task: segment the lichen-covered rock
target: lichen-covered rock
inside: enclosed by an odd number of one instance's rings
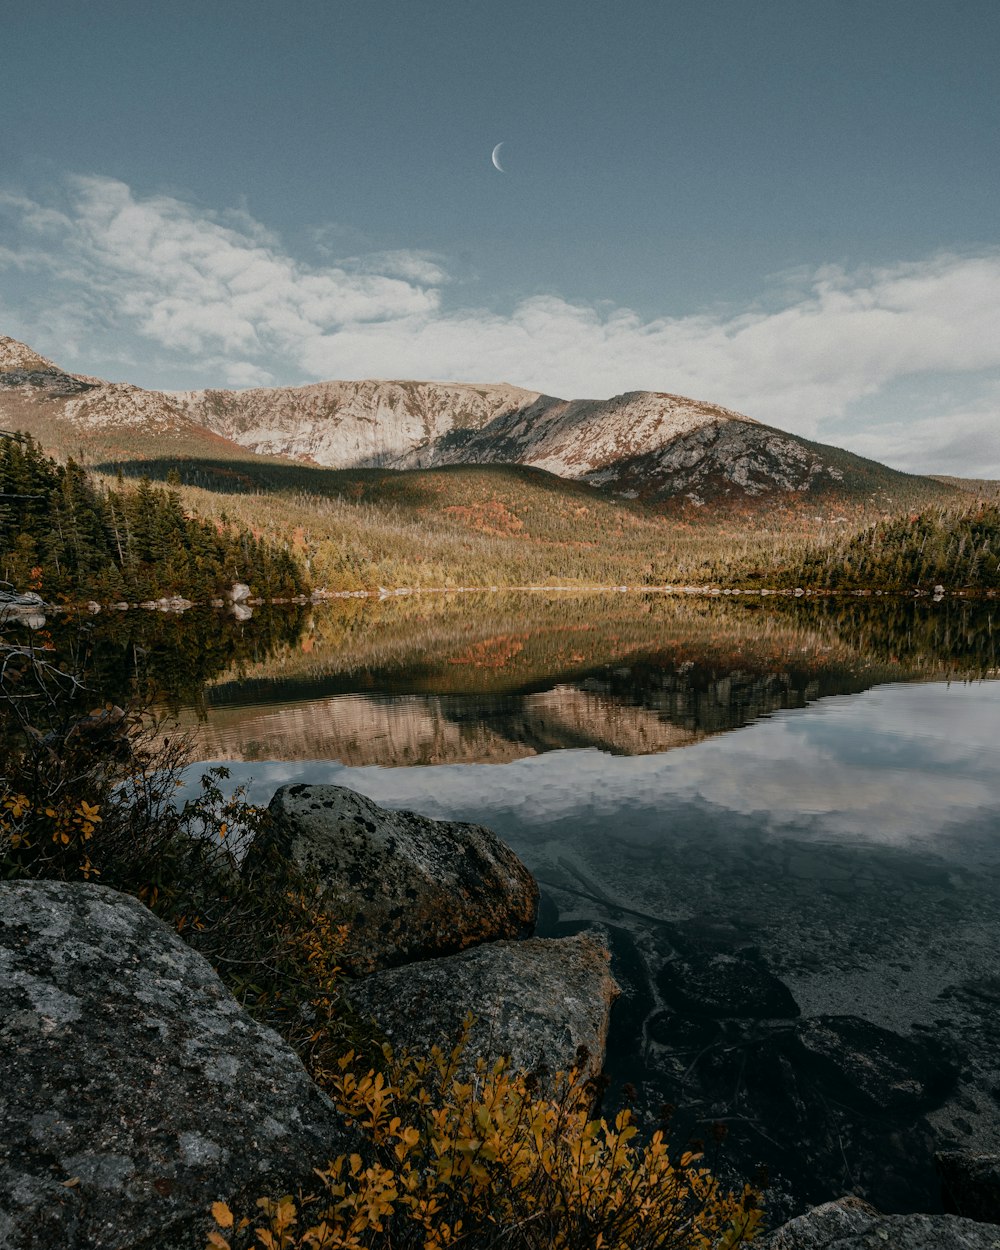
[[[586,1075],[594,1075],[603,1065],[610,1010],[619,990],[610,973],[608,950],[590,934],[579,934],[568,938],[493,942],[459,954],[373,974],[356,983],[347,991],[352,1005],[361,1016],[372,1017],[397,1049],[426,1056],[434,1045],[451,1050],[467,1012],[476,1016],[460,1071],[467,1075],[481,1056],[489,1063],[506,1054],[515,1070],[536,1070],[544,1064],[551,1073],[573,1067],[580,1046],[587,1048]]]
[[[0,1245],[6,1250],[203,1250],[211,1202],[285,1192],[342,1150],[355,1148],[332,1105],[307,1076],[296,1056],[274,1032],[254,1022],[229,994],[206,961],[136,900],[103,887],[84,883],[20,882],[0,884],[0,1188]]]
[[[385,810],[361,794],[339,786],[297,784],[280,788],[271,800],[272,839],[282,853],[307,870],[317,872],[324,886],[324,902],[334,919],[350,926],[342,961],[345,969],[358,975],[412,961],[452,953],[485,941],[522,936],[532,931],[538,904],[538,885],[516,855],[485,827],[456,822],[435,821],[412,812]],[[251,847],[248,864],[255,858]]]
[[[846,1197],[810,1210],[753,1244],[756,1250],[998,1250],[1000,1246],[1000,1226],[983,1224],[951,1215],[883,1215],[867,1204],[853,1197]]]
[[[949,1211],[976,1220],[1000,1223],[1000,1155],[993,1153],[978,1153],[970,1151],[948,1151],[935,1154],[935,1165],[940,1176],[945,1208]]]

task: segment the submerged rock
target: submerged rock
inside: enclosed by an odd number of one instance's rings
[[[913,1113],[939,1103],[954,1085],[957,1073],[942,1047],[932,1039],[902,1036],[855,1016],[819,1016],[801,1021],[796,1035],[805,1063],[811,1066],[823,1080],[830,1096],[862,1110],[895,1113]]]
[[[799,1016],[799,1008],[787,987],[771,973],[755,953],[746,951],[739,954],[717,953],[698,953],[667,963],[658,973],[657,982],[669,1006],[680,1012],[717,1018],[785,1018]]]
[[[846,1197],[810,1210],[753,1244],[759,1250],[995,1250],[1000,1244],[1000,1226],[981,1224],[951,1215],[884,1215],[856,1197]]]
[[[669,1010],[662,1010],[651,1015],[647,1022],[647,1033],[651,1040],[671,1050],[684,1054],[699,1054],[723,1037],[723,1027],[717,1020],[702,1016],[685,1016]]]
[[[0,1244],[7,1250],[202,1250],[211,1202],[280,1193],[311,1179],[311,1169],[356,1144],[328,1099],[313,1084],[295,1054],[273,1031],[253,1022],[224,987],[206,961],[136,900],[98,885],[19,881],[0,885],[0,1040],[5,1066],[0,1088]]]
[[[606,947],[586,933],[574,937],[493,942],[462,953],[373,974],[357,982],[348,992],[350,1002],[360,1015],[373,1017],[395,1047],[426,1056],[434,1045],[450,1051],[469,1011],[476,1016],[461,1070],[467,1075],[481,1056],[489,1063],[507,1053],[515,1070],[536,1070],[543,1064],[553,1073],[573,1066],[580,1046],[587,1048],[586,1075],[595,1075],[603,1064],[610,1010],[619,990],[609,971],[609,956]]]
[[[272,841],[279,851],[307,870],[317,872],[324,886],[324,902],[334,919],[350,926],[342,961],[347,970],[357,975],[413,961],[453,953],[481,942],[523,936],[533,928],[538,902],[538,886],[519,858],[486,827],[462,823],[432,820],[412,812],[385,810],[364,796],[340,786],[298,784],[279,788],[271,801]],[[252,847],[247,865],[255,861]]]
[[[976,1220],[1000,1223],[1000,1155],[960,1151],[948,1151],[935,1154],[935,1165],[940,1176],[945,1210]]]

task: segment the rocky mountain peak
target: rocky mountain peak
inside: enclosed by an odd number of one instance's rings
[[[50,373],[60,373],[63,371],[57,365],[40,355],[25,343],[8,336],[0,335],[0,373],[14,372],[23,373],[45,372]]]

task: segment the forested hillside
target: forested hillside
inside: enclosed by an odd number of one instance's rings
[[[187,513],[176,490],[141,481],[136,486],[100,487],[71,459],[64,466],[45,456],[30,436],[0,437],[0,577],[21,591],[34,590],[48,600],[90,598],[100,601],[137,601],[174,594],[201,601],[222,595],[236,580],[248,583],[255,594],[266,597],[295,595],[305,589],[302,568],[281,545],[263,540],[245,526],[202,520]]]
[[[1000,505],[978,504],[964,511],[937,509],[886,519],[851,537],[810,547],[791,570],[797,585],[846,591],[857,587],[899,591],[930,590],[939,585],[947,589],[995,590],[1000,587]]]

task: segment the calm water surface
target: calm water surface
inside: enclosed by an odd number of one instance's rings
[[[876,614],[778,616],[633,604],[600,630],[578,603],[545,618],[379,620],[296,647],[211,685],[197,731],[204,759],[223,759],[259,802],[285,782],[326,782],[349,786],[385,805],[490,825],[518,852],[543,885],[540,932],[557,935],[596,925],[609,940],[623,994],[616,1008],[609,1054],[612,1103],[631,1081],[639,1112],[651,1122],[664,1102],[676,1104],[675,1133],[703,1136],[720,1120],[730,1132],[722,1163],[739,1173],[766,1164],[779,1211],[854,1190],[893,1210],[937,1206],[931,1154],[944,1146],[997,1149],[1000,1118],[1000,754],[1000,684],[993,680],[992,616],[905,614],[889,628]],[[727,1016],[699,997],[707,968],[747,981],[757,999],[783,986],[795,1004]]]

